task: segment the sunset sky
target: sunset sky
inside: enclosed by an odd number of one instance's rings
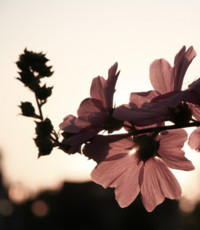
[[[48,64],[53,66],[54,74],[51,79],[47,79],[47,86],[54,86],[53,93],[43,111],[52,121],[55,129],[59,130],[59,125],[67,114],[75,115],[81,100],[89,96],[90,85],[93,78],[99,75],[106,77],[108,69],[117,61],[121,72],[116,87],[114,101],[116,105],[127,103],[131,92],[138,91],[146,91],[152,89],[149,79],[149,67],[152,61],[162,57],[166,59],[173,65],[174,57],[183,45],[194,47],[198,55],[193,61],[186,74],[184,82],[185,87],[200,76],[200,0],[194,0],[187,1],[175,0],[162,1],[154,0],[139,0],[53,0],[0,0],[0,26],[1,30],[0,43],[0,76],[1,80],[0,89],[1,114],[0,125],[1,129],[0,136],[0,149],[2,153],[2,169],[6,183],[21,183],[30,192],[35,192],[41,189],[58,186],[64,181],[89,181],[91,169],[96,165],[82,156],[78,155],[69,156],[59,150],[54,150],[50,156],[37,159],[38,152],[33,140],[35,125],[32,119],[19,116],[20,111],[17,105],[22,101],[34,100],[33,95],[16,79],[18,70],[15,63],[25,48],[37,52],[43,51],[50,60]],[[195,196],[199,196],[200,191],[194,189],[200,187],[199,177],[200,173],[200,158],[198,154],[186,148],[188,158],[192,159],[196,167],[194,172],[176,174],[183,187],[183,194],[187,195],[192,188]]]

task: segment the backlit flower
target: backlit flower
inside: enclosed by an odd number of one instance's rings
[[[117,68],[118,64],[116,63],[108,70],[108,79],[106,80],[102,77],[99,76],[93,79],[90,91],[90,97],[82,101],[77,112],[78,117],[71,115],[66,116],[63,121],[60,125],[60,129],[64,131],[63,136],[64,136],[63,145],[64,150],[69,153],[73,153],[77,152],[82,144],[90,139],[102,130],[107,130],[108,132],[112,132],[115,130],[121,128],[122,122],[117,120],[112,117],[113,109],[113,97],[115,90],[115,85],[119,74],[119,70],[117,73]]]
[[[110,136],[96,136],[90,144],[86,144],[83,150],[84,154],[90,158],[96,160],[98,164],[91,174],[92,181],[102,185],[104,188],[111,187],[115,187],[115,198],[121,207],[127,207],[133,202],[139,193],[141,193],[143,203],[147,211],[151,212],[158,205],[164,201],[165,197],[171,199],[178,199],[181,195],[181,187],[169,168],[183,170],[190,170],[194,169],[192,164],[184,155],[182,148],[187,138],[187,134],[184,130],[176,130],[161,132],[155,139],[152,135],[146,134],[133,137],[127,137],[122,139],[120,135]]]
[[[193,59],[196,55],[195,51],[192,46],[186,51],[185,45],[178,53],[175,57],[174,64],[173,68],[165,59],[160,59],[156,60],[151,64],[150,69],[150,79],[154,90],[144,93],[132,93],[130,97],[130,101],[129,105],[122,105],[115,109],[113,116],[117,119],[122,120],[126,120],[135,124],[139,126],[143,126],[148,125],[159,122],[163,122],[167,120],[171,121],[175,123],[179,122],[182,115],[183,114],[187,113],[186,120],[185,118],[184,122],[188,121],[191,117],[191,113],[186,103],[182,103],[187,92],[188,91],[181,91],[184,76],[188,67]],[[179,105],[179,107],[176,111],[176,109]]]

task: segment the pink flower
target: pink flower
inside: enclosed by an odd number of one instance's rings
[[[113,107],[113,97],[115,90],[115,86],[119,73],[117,69],[118,64],[116,63],[108,70],[108,79],[106,80],[102,77],[99,76],[93,79],[90,91],[90,97],[82,101],[77,112],[78,117],[71,115],[66,116],[63,121],[60,125],[60,129],[64,131],[63,135],[64,137],[63,144],[63,148],[66,152],[70,153],[74,153],[78,151],[81,145],[85,142],[89,140],[96,135],[99,131],[104,130],[111,132],[121,127],[122,123],[121,121],[118,121],[112,117]]]
[[[174,64],[174,68],[164,59],[160,59],[156,60],[151,64],[150,69],[150,79],[154,90],[144,93],[132,93],[130,97],[130,101],[129,105],[122,105],[115,109],[113,116],[117,119],[122,120],[126,120],[136,125],[140,126],[149,125],[154,123],[163,122],[167,120],[170,120],[176,123],[177,119],[173,120],[178,110],[174,110],[179,106],[185,109],[184,112],[185,114],[187,109],[187,119],[190,118],[190,113],[189,109],[186,104],[182,102],[187,92],[185,91],[181,91],[183,79],[187,69],[193,59],[196,55],[195,51],[192,46],[186,51],[185,45],[178,53],[175,57]]]
[[[91,176],[92,180],[97,183],[102,185],[104,188],[113,187],[115,188],[115,197],[121,208],[126,207],[132,203],[140,192],[143,203],[147,211],[152,212],[157,205],[163,202],[165,198],[176,199],[180,198],[181,194],[181,187],[169,168],[183,170],[193,170],[194,168],[192,164],[184,155],[182,148],[187,138],[187,134],[184,130],[175,130],[162,132],[155,138],[150,135],[140,135],[133,138],[127,137],[122,139],[120,135],[102,136],[96,136],[90,144],[86,144],[83,150],[84,154],[98,162],[96,168],[92,171]]]

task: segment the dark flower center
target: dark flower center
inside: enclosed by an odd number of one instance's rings
[[[140,136],[134,137],[134,147],[136,150],[136,152],[138,155],[139,160],[143,160],[141,161],[145,162],[149,159],[154,156],[159,156],[157,152],[157,151],[159,147],[159,141],[156,141],[154,138],[154,137],[147,135],[142,135]]]
[[[108,133],[112,133],[114,131],[121,129],[123,125],[123,121],[115,119],[112,114],[113,114],[114,110],[115,109],[111,109],[108,114],[108,119],[107,121],[104,125],[104,129],[108,131]]]
[[[171,116],[170,120],[174,123],[176,124],[187,123],[191,120],[192,114],[192,113],[188,105],[184,102],[180,104],[176,107],[177,108],[171,110]]]

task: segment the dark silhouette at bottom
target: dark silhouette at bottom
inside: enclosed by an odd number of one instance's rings
[[[65,183],[61,191],[54,192],[43,192],[38,197],[33,200],[30,200],[20,205],[13,205],[13,212],[8,216],[0,215],[0,229],[3,230],[47,230],[65,230],[63,229],[72,230],[130,230],[128,229],[140,230],[199,230],[200,224],[199,216],[200,212],[200,209],[197,205],[197,208],[192,214],[184,216],[179,210],[178,201],[170,200],[166,199],[163,204],[159,205],[153,212],[149,213],[145,210],[141,201],[140,196],[128,207],[123,209],[119,207],[114,198],[114,195],[112,189],[105,189],[98,185],[92,182],[90,183],[77,184],[69,183]]]

